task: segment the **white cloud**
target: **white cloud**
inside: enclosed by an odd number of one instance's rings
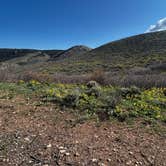
[[[159,31],[166,30],[166,17],[158,21],[155,25],[151,25],[146,32],[152,32]]]

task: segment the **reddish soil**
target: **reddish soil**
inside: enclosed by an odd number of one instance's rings
[[[127,166],[166,166],[166,133],[160,134],[152,132],[148,125],[142,126],[140,122],[136,123],[131,126],[124,123],[116,122],[102,122],[98,123],[94,120],[78,121],[76,117],[73,113],[65,111],[59,111],[58,107],[54,105],[34,106],[35,101],[26,101],[22,98],[18,97],[13,100],[0,100],[0,166]]]

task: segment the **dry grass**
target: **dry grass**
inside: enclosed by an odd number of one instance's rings
[[[23,74],[13,74],[10,70],[6,69],[0,69],[0,81],[3,82],[16,82],[19,80],[23,80],[27,82],[31,80],[36,80],[43,83],[48,83],[52,82],[56,83],[73,84],[73,83],[78,84],[84,84],[91,80],[93,80],[97,82],[102,85],[109,85],[125,87],[129,87],[133,85],[134,85],[141,88],[162,87],[166,87],[166,73],[157,72],[153,72],[148,69],[147,70],[143,69],[133,69],[124,73],[114,72],[107,73],[101,70],[97,70],[89,74],[79,75],[71,75],[56,73],[52,75],[45,74],[34,72],[27,72]]]

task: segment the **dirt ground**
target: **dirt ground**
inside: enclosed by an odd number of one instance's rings
[[[150,132],[149,125],[143,125],[139,122],[131,126],[124,123],[116,122],[97,122],[94,120],[79,121],[73,113],[61,110],[61,112],[57,106],[49,104],[49,106],[45,105],[35,104],[35,101],[27,101],[20,97],[10,100],[4,99],[0,99],[0,166],[166,166],[166,134],[159,134],[152,132]]]

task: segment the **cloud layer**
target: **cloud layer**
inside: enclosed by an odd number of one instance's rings
[[[155,25],[151,25],[146,32],[152,32],[159,31],[166,30],[166,17],[158,21]]]

